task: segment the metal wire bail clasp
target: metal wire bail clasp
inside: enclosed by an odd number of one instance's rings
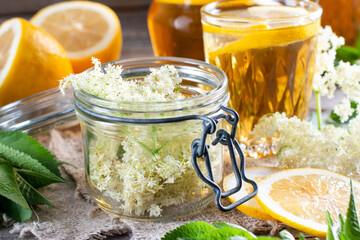
[[[239,118],[238,114],[235,111],[224,106],[221,106],[221,109],[228,114],[223,113],[212,118],[207,118],[203,120],[203,130],[201,138],[195,139],[192,144],[192,163],[194,168],[201,180],[211,187],[215,195],[215,203],[218,209],[225,212],[231,210],[254,197],[257,194],[258,190],[257,184],[252,180],[247,178],[245,174],[245,157],[241,149],[239,144],[235,138],[237,125]],[[216,130],[216,126],[221,118],[226,119],[228,123],[232,125],[231,134],[223,128],[217,131],[215,140],[211,144],[215,145],[219,143],[228,146],[231,161],[236,180],[236,186],[232,189],[223,193],[214,180],[208,147],[209,148],[210,146],[206,144],[206,138],[208,134],[213,134]],[[227,197],[239,191],[242,186],[242,181],[249,183],[253,186],[253,190],[251,193],[237,201],[227,206],[223,206],[220,199]],[[202,157],[204,159],[207,172],[207,177],[202,173],[197,160]],[[240,159],[240,163],[238,164],[236,157],[236,152]]]

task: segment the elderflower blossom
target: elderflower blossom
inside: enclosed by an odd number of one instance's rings
[[[334,95],[334,92],[339,88],[346,96],[338,106],[335,106],[334,112],[340,116],[341,122],[347,121],[354,111],[350,106],[350,101],[354,101],[360,104],[360,65],[352,65],[347,62],[340,61],[337,66],[334,65],[336,56],[336,49],[345,44],[343,37],[337,37],[332,31],[330,26],[326,26],[325,28],[320,28],[318,38],[318,43],[316,57],[316,69],[314,74],[313,85],[314,91],[322,96],[326,96],[331,99]]]
[[[179,89],[179,85],[182,80],[174,66],[170,65],[165,65],[158,69],[151,69],[151,73],[142,80],[132,80],[130,81],[122,78],[122,67],[109,64],[102,70],[100,61],[95,58],[91,58],[95,68],[90,71],[86,71],[79,74],[73,74],[63,79],[60,83],[60,89],[64,94],[64,90],[67,84],[71,82],[72,86],[77,90],[80,89],[93,95],[102,98],[116,102],[123,101],[150,102],[182,99],[185,97],[178,91],[173,90]]]
[[[301,120],[296,117],[287,118],[285,114],[275,113],[275,114],[261,118],[251,134],[259,137],[266,136],[275,138],[274,148],[277,152],[277,156],[279,163],[279,167],[284,168],[296,168],[307,167],[327,169],[331,171],[338,172],[360,181],[360,150],[359,146],[360,140],[360,118],[358,117],[350,121],[348,129],[342,128],[338,128],[332,125],[327,125],[320,131],[309,122]]]
[[[166,207],[183,204],[197,204],[204,199],[211,196],[211,191],[197,175],[192,166],[191,159],[192,154],[191,147],[192,142],[202,134],[202,124],[198,121],[187,121],[168,124],[145,125],[137,124],[118,124],[112,129],[95,126],[87,136],[88,175],[91,181],[90,187],[95,192],[100,192],[102,201],[109,203],[116,203],[117,210],[128,216],[134,215],[139,216],[160,217]],[[141,80],[132,79],[127,81],[122,78],[122,67],[109,65],[102,71],[100,62],[96,59],[92,59],[95,66],[93,70],[69,76],[61,82],[60,89],[64,90],[65,86],[70,82],[75,90],[81,90],[102,98],[113,101],[126,101],[149,102],[166,101],[185,98],[178,90],[182,80],[174,66],[165,65],[158,69],[151,69],[151,73]],[[222,169],[221,161],[222,157],[221,145],[210,147],[209,152],[211,157],[213,169]],[[217,183],[222,179],[221,171],[214,171],[214,177]],[[205,172],[205,165],[203,160],[199,159],[198,163],[200,168]],[[151,114],[144,114],[144,118],[152,118]],[[121,108],[120,104],[115,106]]]

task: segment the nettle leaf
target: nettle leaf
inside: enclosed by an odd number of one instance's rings
[[[40,204],[47,205],[51,207],[54,205],[45,198],[33,187],[27,182],[17,173],[16,174],[17,182],[18,182],[20,190],[27,202],[31,204]]]
[[[354,193],[352,181],[351,180],[350,186],[351,184],[351,193],[350,197],[349,206],[346,217],[346,221],[345,221],[343,230],[346,236],[350,239],[360,239],[360,229],[358,215],[356,207]]]
[[[238,225],[230,223],[221,222],[217,222],[212,224],[213,226],[219,229],[222,228],[233,228],[238,230],[241,231],[241,235],[238,236],[243,236],[248,238],[251,239],[256,239],[256,236],[252,233],[248,231],[244,228]]]
[[[27,209],[31,209],[30,208],[22,194],[17,183],[16,178],[15,172],[13,168],[10,164],[3,161],[1,161],[0,164],[0,196],[2,196],[18,204]]]
[[[25,180],[31,185],[35,188],[38,188],[46,186],[50,184],[59,182],[59,178],[58,177],[48,176],[38,173],[28,170],[20,169],[16,169],[16,172]],[[65,181],[60,181],[62,182],[66,181],[64,180]]]
[[[228,239],[233,239],[233,237],[242,237],[237,239],[245,239],[249,240],[256,239],[256,235],[254,238],[248,231],[244,230],[241,230],[237,228],[229,227],[223,227],[221,228],[220,228],[215,231],[210,231],[199,235],[198,238],[199,239],[209,240]]]
[[[54,174],[59,177],[61,177],[60,172],[58,168],[61,162],[57,161],[55,157],[45,148],[38,142],[33,138],[27,134],[19,131],[13,132],[0,132],[0,143],[1,143],[12,148],[25,153],[29,155],[33,158],[38,160],[41,164],[47,168]]]
[[[336,228],[333,225],[333,221],[332,219],[329,211],[326,211],[326,217],[328,228],[326,238],[326,240],[339,240]]]
[[[26,221],[30,219],[32,215],[32,211],[6,198],[2,197],[0,197],[0,205],[2,206],[5,213],[12,218],[17,221],[22,222]]]
[[[208,223],[200,221],[197,221],[193,222],[187,223],[167,233],[162,239],[163,240],[185,239],[194,239],[192,240],[199,239],[197,236],[209,232],[215,232],[217,229],[215,227]]]
[[[15,166],[21,169],[26,169],[41,175],[50,179],[56,179],[58,183],[59,182],[67,182],[67,181],[53,173],[46,167],[40,163],[37,159],[35,159],[28,154],[20,151],[4,144],[0,142],[0,157],[4,158],[6,160],[14,166]]]

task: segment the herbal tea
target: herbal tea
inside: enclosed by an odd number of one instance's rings
[[[239,113],[240,119],[237,135],[238,140],[248,145],[252,145],[249,133],[259,118],[268,113],[285,112],[288,116],[297,115],[300,119],[306,116],[312,88],[312,81],[315,57],[314,53],[316,42],[316,36],[319,26],[319,17],[315,19],[308,18],[311,12],[301,7],[277,6],[245,6],[238,3],[236,7],[233,6],[229,9],[219,6],[216,13],[218,18],[223,17],[218,22],[214,21],[214,15],[207,15],[207,11],[213,4],[207,5],[203,10],[203,20],[204,40],[206,61],[224,70],[229,78],[230,106]],[[233,22],[224,20],[233,19]]]
[[[149,10],[148,19],[148,26],[154,52],[156,56],[172,56],[192,58],[200,60],[204,60],[203,44],[201,22],[200,9],[203,4],[211,3],[211,0],[192,0],[188,1],[182,0],[154,0]]]

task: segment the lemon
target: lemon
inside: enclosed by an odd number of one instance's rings
[[[248,23],[244,23],[240,25],[229,21],[223,21],[220,26],[203,22],[203,30],[205,34],[215,34],[220,38],[222,38],[225,45],[219,45],[217,49],[208,49],[210,59],[223,54],[252,49],[257,49],[287,44],[309,38],[314,36],[317,34],[320,22],[318,21],[311,22],[303,20],[300,25],[293,25],[289,24],[290,20],[273,23],[264,20],[284,18],[282,19],[305,16],[310,13],[306,10],[300,7],[274,6],[254,6],[242,11],[232,11],[234,12],[228,11],[223,17],[227,19],[234,18],[234,22],[238,18],[253,19],[253,21]],[[225,43],[229,39],[232,41]]]
[[[44,8],[34,15],[30,21],[35,25],[44,29],[58,40],[64,47],[72,63],[74,72],[78,73],[92,67],[91,57],[97,57],[102,63],[117,60],[120,56],[122,45],[122,38],[120,22],[115,12],[105,5],[99,3],[87,1],[68,1],[50,5]]]
[[[13,18],[3,23],[0,27],[0,107],[9,103],[48,89],[57,87],[60,79],[72,73],[71,63],[67,56],[65,51],[61,45],[50,35],[44,31],[34,26],[25,20],[20,18]]]
[[[248,201],[237,207],[238,210],[249,216],[265,221],[272,220],[276,220],[265,212],[263,208],[259,205],[255,199],[252,199]],[[253,180],[258,183],[265,177],[281,170],[279,168],[267,167],[249,167],[251,168],[246,168],[245,172],[247,177]],[[253,191],[253,188],[251,184],[244,182],[243,181],[243,185],[240,191],[230,196],[229,195],[229,200],[233,203],[244,197]],[[224,178],[223,185],[224,190],[227,191],[235,187],[237,182],[233,173]]]
[[[326,211],[328,210],[335,221],[338,219],[338,214],[346,215],[349,202],[350,192],[350,178],[326,170],[306,168],[302,169],[295,169],[280,171],[269,176],[259,183],[259,192],[256,197],[259,204],[268,214],[294,228],[318,237],[325,237],[327,232]],[[355,197],[355,201],[357,205],[357,209],[360,209],[360,183],[353,182]]]

